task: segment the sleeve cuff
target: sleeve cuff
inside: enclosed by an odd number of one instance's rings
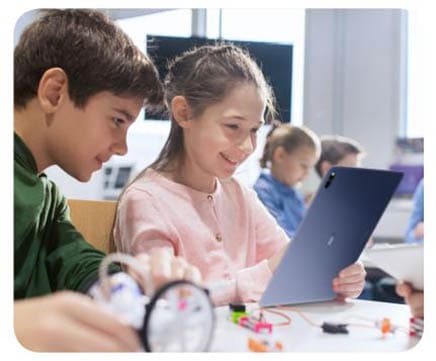
[[[242,270],[237,273],[236,286],[238,295],[240,299],[244,302],[257,302],[261,297],[268,283],[272,276],[272,272],[268,265],[268,260],[265,259],[259,263],[252,267],[248,268]]]

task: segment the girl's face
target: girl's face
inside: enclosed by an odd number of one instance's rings
[[[255,150],[257,139],[257,131],[264,122],[263,117],[265,109],[265,103],[257,88],[251,84],[240,84],[220,102],[207,107],[203,113],[194,119],[190,119],[184,127],[184,137],[186,154],[185,165],[192,172],[192,177],[199,177],[206,181],[217,178],[224,179],[230,177],[241,163]]]
[[[314,166],[317,160],[317,156],[315,150],[308,146],[302,146],[289,153],[282,147],[278,147],[273,154],[273,160],[271,170],[273,176],[285,184],[292,187],[297,185],[307,178],[309,172]]]

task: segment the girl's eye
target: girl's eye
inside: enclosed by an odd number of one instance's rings
[[[257,133],[259,129],[260,128],[255,128],[250,131],[254,134],[258,134]]]
[[[230,124],[226,125],[227,127],[233,130],[238,130],[239,128],[239,126],[235,124]]]

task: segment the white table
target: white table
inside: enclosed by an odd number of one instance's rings
[[[348,325],[349,334],[326,334],[318,327],[312,326],[297,313],[293,311],[279,311],[285,313],[291,317],[292,321],[289,326],[274,327],[271,339],[281,341],[284,346],[284,351],[357,351],[361,352],[386,351],[401,351],[413,347],[417,341],[415,337],[410,337],[407,333],[398,331],[383,337],[380,329]],[[385,317],[390,318],[391,323],[408,330],[410,313],[408,305],[360,300],[352,300],[342,303],[336,301],[301,305],[297,306],[310,320],[318,324],[325,322],[369,324],[368,320],[363,320],[359,317],[371,320],[380,320]],[[226,306],[216,308],[217,323],[214,338],[211,345],[211,351],[248,351],[247,342],[249,336],[257,336],[254,332],[232,323],[228,318],[230,309]],[[270,313],[265,313],[266,318],[273,323],[282,319]],[[257,304],[248,304],[247,311],[257,308]]]

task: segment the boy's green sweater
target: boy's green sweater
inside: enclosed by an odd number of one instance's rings
[[[71,222],[66,198],[59,191],[56,185],[43,174],[38,175],[35,161],[30,151],[18,135],[14,133],[14,298],[19,299],[47,294],[59,290],[67,289],[84,292],[97,280],[99,265],[105,254],[94,248],[84,240],[82,235],[75,229]]]

